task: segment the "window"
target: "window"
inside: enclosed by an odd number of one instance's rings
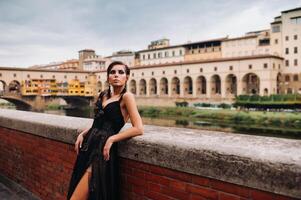
[[[294,40],[297,40],[298,39],[298,35],[294,35]]]
[[[301,16],[297,17],[294,17],[290,19],[290,22],[293,24],[301,24]]]
[[[142,76],[144,76],[144,72],[142,72]]]
[[[175,51],[172,51],[172,56],[175,56]]]
[[[214,67],[214,71],[217,71],[217,67]]]
[[[132,77],[134,77],[134,73],[132,73]]]
[[[296,47],[294,47],[294,53],[297,54],[298,52],[298,48]]]
[[[179,53],[179,55],[182,55],[182,50],[180,50]]]
[[[156,53],[153,53],[153,58],[156,59]]]
[[[189,73],[189,69],[185,70],[188,72],[186,73]]]
[[[55,76],[55,75],[53,75],[52,77],[54,80]],[[87,76],[86,77],[87,79]]]
[[[162,71],[162,74],[165,74],[165,71]]]
[[[229,66],[229,70],[233,70],[233,66]]]
[[[158,54],[158,58],[161,58],[162,55],[160,51]]]
[[[285,40],[288,41],[289,41],[289,36],[285,36]]]
[[[273,33],[280,32],[280,26],[274,26],[273,25],[272,30]]]
[[[298,60],[296,59],[294,59],[294,66],[297,66],[298,64]]]
[[[296,73],[293,78],[294,81],[298,81],[298,75]]]
[[[30,78],[30,74],[27,74],[27,78]]]
[[[43,78],[43,75],[41,73],[40,78]]]
[[[285,64],[287,68],[289,65],[289,60],[285,60]]]
[[[289,54],[289,48],[285,48],[285,54]]]
[[[67,75],[64,75],[65,80],[67,77]]]
[[[275,39],[275,44],[278,44],[278,39]]]
[[[168,55],[168,51],[165,52],[165,57],[166,57],[170,56]]]
[[[290,81],[290,77],[291,76],[287,75],[285,77],[285,82],[289,82]]]
[[[174,73],[177,74],[177,70],[174,70]]]
[[[152,75],[154,75],[154,72],[152,72]]]
[[[145,55],[143,54],[142,58],[143,56],[143,60],[145,60]]]
[[[13,76],[16,77],[16,76],[15,72]]]
[[[250,63],[249,68],[250,69],[252,69],[252,65]]]
[[[203,68],[200,68],[200,72],[203,72]]]
[[[266,63],[264,63],[263,66],[266,70],[268,68],[268,64]]]

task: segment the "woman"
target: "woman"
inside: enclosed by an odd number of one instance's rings
[[[130,69],[126,65],[119,61],[115,61],[108,66],[107,73],[107,80],[109,84],[109,89],[101,92],[95,104],[95,115],[92,127],[79,134],[75,143],[75,150],[77,153],[77,157],[70,182],[67,199],[76,200],[119,200],[119,186],[120,179],[119,174],[118,157],[117,142],[132,137],[143,134],[143,126],[141,118],[138,112],[134,97],[132,93],[126,91],[126,83],[130,74]],[[129,118],[133,126],[126,130],[119,132]]]

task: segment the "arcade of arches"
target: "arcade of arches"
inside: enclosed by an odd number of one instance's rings
[[[257,74],[253,73],[247,73],[239,79],[236,74],[229,74],[224,77],[218,74],[215,74],[211,76],[200,75],[196,77],[188,76],[181,78],[176,76],[172,77],[166,77],[156,78],[152,77],[148,79],[147,78],[135,79],[130,79],[127,84],[128,90],[137,96],[144,97],[152,97],[156,96],[161,97],[173,97],[208,98],[224,98],[233,99],[237,95],[243,94],[250,95],[258,94],[259,95],[268,95],[271,93],[270,88],[266,88],[261,86],[261,79]],[[108,87],[106,82],[104,88],[102,88],[102,83],[98,82],[99,91]],[[275,82],[275,93],[279,92],[279,82],[277,85]],[[281,79],[276,79],[279,81]]]

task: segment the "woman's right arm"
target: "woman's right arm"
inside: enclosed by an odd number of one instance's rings
[[[74,148],[77,154],[78,154],[79,150],[82,146],[82,143],[85,136],[89,130],[91,128],[88,128],[86,129],[80,133],[77,137]]]

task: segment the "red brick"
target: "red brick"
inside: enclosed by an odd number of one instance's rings
[[[192,183],[202,186],[209,186],[210,179],[203,177],[195,175],[192,175]]]
[[[172,190],[170,188],[166,187],[162,187],[161,190],[162,193],[170,197],[171,197],[181,200],[188,200],[190,195],[188,192],[187,192]]]
[[[217,180],[212,180],[214,179],[210,180],[210,184],[212,188],[218,190],[218,191],[222,191],[228,193],[237,195],[243,197],[248,197],[250,196],[250,192],[248,188],[241,186],[225,182]]]
[[[165,177],[153,174],[147,173],[146,174],[146,180],[149,181],[162,185],[169,186],[170,180],[170,179]]]
[[[195,194],[191,194],[190,199],[188,200],[207,200],[203,197]]]
[[[150,165],[149,167],[149,171],[152,173],[160,175],[169,177],[174,179],[183,180],[181,181],[191,182],[191,175],[186,173],[162,167],[153,165]]]
[[[127,183],[128,183],[139,186],[145,186],[146,184],[146,183],[145,179],[138,178],[133,176],[128,176],[127,179]]]
[[[187,192],[189,192],[200,195],[200,196],[211,199],[215,199],[217,200],[218,198],[218,192],[209,188],[198,186],[190,184],[187,184]]]
[[[133,192],[139,195],[144,195],[145,187],[143,186],[144,187],[138,186],[133,185],[132,192]]]
[[[145,194],[145,196],[149,198],[151,200],[174,200],[174,199],[162,194],[150,191],[146,191]]]
[[[228,194],[220,192],[219,195],[219,200],[241,200],[239,196]]]
[[[186,191],[186,183],[181,181],[175,180],[172,179],[170,182],[170,188],[174,189],[172,190]]]
[[[148,185],[148,189],[149,191],[160,192],[161,190],[161,185],[149,182],[146,184]]]
[[[270,193],[257,190],[253,189],[252,191],[251,189],[251,196],[252,200],[273,200],[274,198],[274,194]]]

